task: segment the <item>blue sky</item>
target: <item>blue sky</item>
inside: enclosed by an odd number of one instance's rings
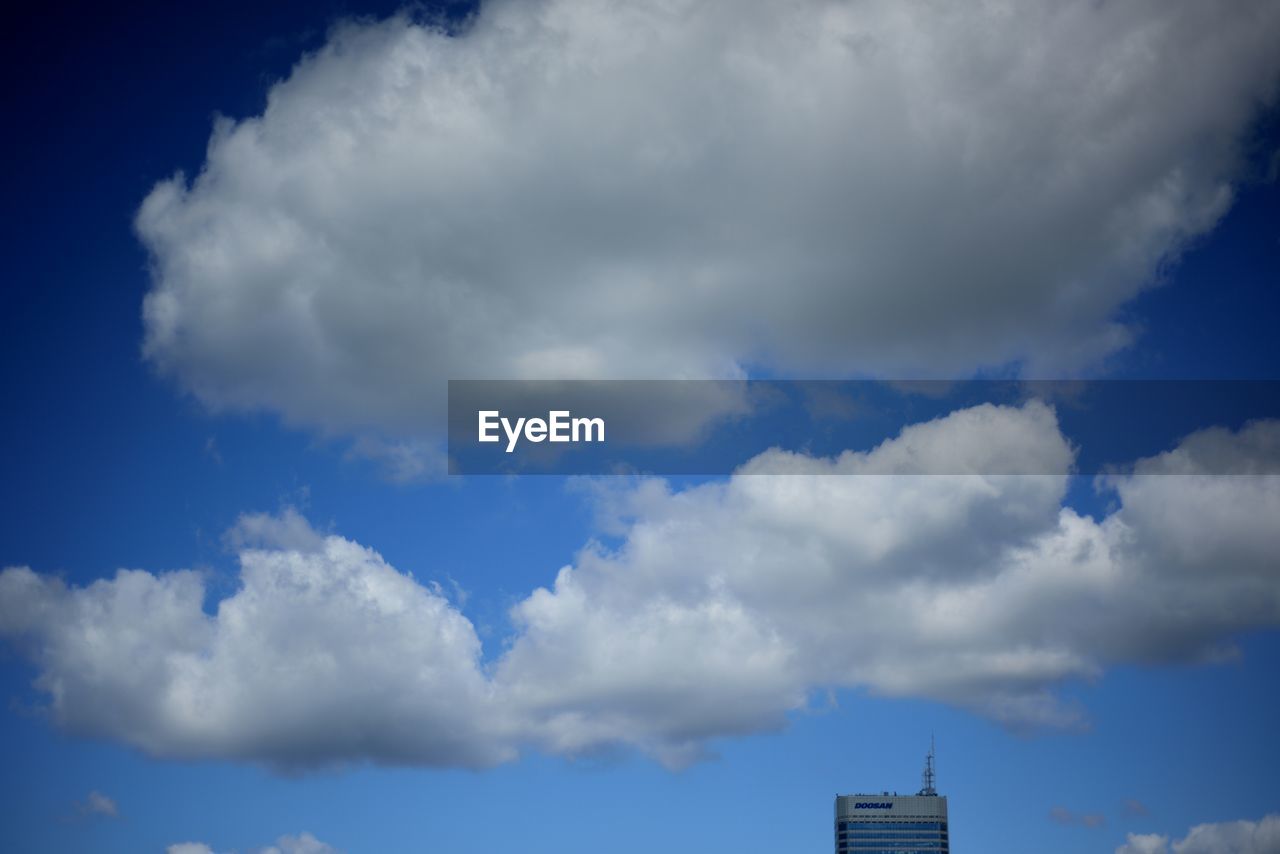
[[[439,402],[446,378],[1077,376],[1102,379],[1275,379],[1279,210],[1274,9],[1206,22],[1144,4],[1115,20],[1082,7],[1060,16],[933,21],[929,12],[798,4],[782,28],[765,11],[641,15],[562,4],[482,5],[473,29],[432,36],[388,4],[32,13],[14,26],[7,89],[10,236],[0,335],[5,402],[0,567],[30,567],[40,588],[0,587],[4,850],[145,852],[197,841],[215,851],[308,850],[301,833],[346,852],[525,850],[828,850],[833,793],[914,789],[931,734],[958,850],[1116,851],[1132,832],[1181,839],[1197,824],[1263,820],[1280,811],[1276,784],[1280,576],[1266,511],[1276,499],[1276,477],[1228,478],[1227,520],[1200,511],[1190,536],[1210,545],[1193,555],[1154,509],[1201,500],[1177,478],[1109,491],[1064,473],[1040,492],[1000,488],[991,507],[963,490],[942,494],[938,518],[976,507],[927,550],[862,563],[820,519],[759,521],[774,498],[728,482],[673,479],[663,495],[629,482],[439,476]],[[257,548],[268,580],[291,558],[307,573],[387,579],[367,558],[320,557],[314,534],[377,551],[426,617],[475,634],[479,663],[445,655],[402,717],[324,708],[349,696],[300,688],[284,698],[295,730],[216,716],[191,725],[164,710],[176,683],[130,675],[186,642],[145,628],[138,646],[57,591],[115,579],[117,569],[200,572],[205,619],[245,587],[238,559]],[[760,589],[791,592],[778,557],[747,567],[732,545],[777,522],[761,549],[817,543],[889,589],[925,578],[948,586],[947,548],[962,573],[1018,563],[1060,531],[1060,504],[1098,521],[1078,535],[1114,552],[1116,588],[1022,587],[1018,598],[980,603],[996,629],[961,625],[968,612],[940,610],[980,667],[971,674],[910,630],[879,629],[858,612],[811,637],[793,612],[760,605]],[[358,698],[368,671],[325,644],[340,629],[299,609],[283,644],[285,616],[261,611],[273,633],[245,635],[207,676],[217,690],[248,686],[257,656],[307,676],[301,649],[331,654]],[[683,619],[729,606],[731,620],[694,626],[687,672],[631,613],[660,614],[721,557],[728,599],[688,600]],[[394,705],[399,623],[348,626],[390,670],[370,684],[368,707]],[[997,429],[1038,431],[1035,452],[1054,453],[1057,427],[1011,411]],[[271,297],[278,281],[315,302],[304,323]],[[758,665],[760,679],[729,679],[716,642]],[[1233,433],[1216,452],[1275,455],[1269,426],[1253,445]],[[867,84],[823,38],[865,47]],[[1132,558],[1102,525],[1110,514],[1138,533]],[[416,735],[476,725],[461,747]],[[1098,89],[1090,68],[1110,68],[1115,91]],[[116,816],[88,808],[91,791],[111,799]],[[129,653],[88,666],[82,650]],[[155,737],[129,724],[155,714]],[[565,565],[580,586],[552,586]],[[409,723],[383,745],[369,735]],[[213,133],[216,114],[241,123]]]

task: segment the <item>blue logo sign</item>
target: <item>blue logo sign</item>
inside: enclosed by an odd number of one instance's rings
[[[892,802],[857,802],[853,805],[855,809],[892,809],[893,805]]]

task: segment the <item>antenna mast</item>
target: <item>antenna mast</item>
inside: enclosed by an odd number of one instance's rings
[[[919,794],[927,796],[936,796],[935,781],[935,772],[934,763],[935,757],[934,740],[931,735],[931,743],[929,753],[927,754],[925,767],[922,776],[922,788]]]

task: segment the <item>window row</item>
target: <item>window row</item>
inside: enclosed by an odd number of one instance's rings
[[[889,848],[853,848],[839,847],[840,854],[948,854],[949,850],[945,843],[932,845],[912,843],[910,848],[893,847]]]
[[[897,822],[875,821],[839,821],[838,826],[839,831],[872,829],[879,830],[947,830],[947,822]]]

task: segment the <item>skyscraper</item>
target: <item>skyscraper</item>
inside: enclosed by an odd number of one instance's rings
[[[926,760],[921,790],[914,796],[891,795],[887,793],[836,795],[834,833],[836,854],[949,854],[949,839],[946,797],[937,794],[934,784],[934,753],[932,746]]]

